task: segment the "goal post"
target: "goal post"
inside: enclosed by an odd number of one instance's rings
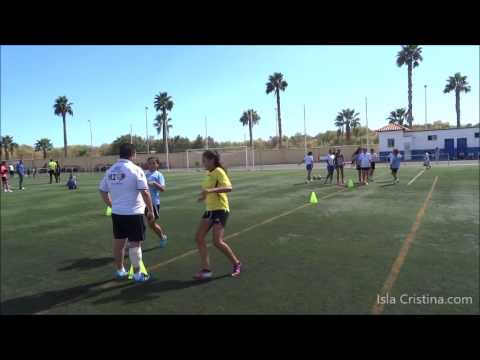
[[[248,146],[238,146],[236,147],[217,147],[215,148],[209,147],[208,150],[216,151],[219,153],[221,161],[225,164],[226,167],[233,168],[241,168],[248,169]],[[201,159],[203,152],[208,149],[202,148],[197,149],[186,149],[186,169],[196,169],[201,167]]]

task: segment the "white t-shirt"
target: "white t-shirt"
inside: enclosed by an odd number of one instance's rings
[[[124,159],[119,159],[114,165],[107,170],[106,174],[102,180],[99,189],[103,192],[110,192],[112,203],[112,213],[119,215],[132,215],[143,214],[145,209],[145,204],[139,191],[148,189],[146,177],[142,169],[128,160]]]
[[[424,157],[425,161],[429,161],[430,160],[430,156],[429,153],[426,153]]]
[[[363,152],[359,154],[358,162],[360,163],[360,167],[363,168],[370,168],[371,156],[369,153],[363,153]]]
[[[330,166],[334,166],[335,155],[331,154],[330,154],[328,155],[327,156],[327,165]]]
[[[376,153],[368,153],[370,154],[371,162],[378,162],[378,154]]]
[[[312,165],[314,162],[314,157],[311,155],[306,155],[304,158],[305,165]]]

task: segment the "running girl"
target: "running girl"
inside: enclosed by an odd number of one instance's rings
[[[202,184],[202,193],[197,201],[206,203],[206,210],[197,229],[196,237],[196,241],[201,260],[201,269],[195,276],[196,279],[201,280],[212,278],[212,274],[205,236],[213,227],[213,244],[229,259],[233,266],[232,276],[238,276],[241,271],[241,264],[232,250],[224,241],[224,230],[230,212],[227,193],[232,192],[232,185],[221,163],[219,153],[208,150],[203,153],[202,160],[204,166],[208,173]]]
[[[356,167],[358,174],[358,182],[361,183],[361,170],[360,163],[358,160],[358,158],[361,152],[361,148],[359,146],[356,151],[353,153],[351,161],[352,167],[356,165]]]
[[[398,175],[398,171],[400,167],[400,155],[398,149],[394,149],[392,154],[391,152],[390,157],[390,165],[391,173],[394,179],[394,183],[399,183]]]
[[[368,185],[368,182],[367,182],[370,169],[371,165],[370,164],[370,156],[367,152],[367,148],[363,148],[361,153],[359,154],[358,159],[359,164],[360,162],[361,172],[361,181],[364,185]]]
[[[424,156],[424,166],[428,169],[430,169],[431,168],[430,155],[427,151]]]
[[[333,175],[335,168],[335,164],[334,166],[335,160],[335,156],[332,149],[331,150],[330,148],[329,153],[327,156],[327,170],[328,174],[325,180],[324,184],[326,184],[328,180],[329,178],[330,180],[330,184],[332,184],[333,179]]]
[[[313,169],[314,159],[313,154],[310,150],[307,155],[306,154],[302,163],[305,163],[306,167],[307,175],[307,180],[304,182],[306,183],[311,182],[311,174]]]
[[[160,201],[160,192],[165,192],[165,181],[164,177],[158,170],[160,166],[160,163],[158,159],[151,157],[147,159],[147,163],[148,169],[145,173],[153,205],[154,216],[157,221],[159,219]],[[167,237],[160,225],[155,222],[151,222],[153,223],[149,223],[149,227],[159,236],[160,240],[159,244],[160,248],[164,248],[167,243]],[[145,211],[145,215],[147,215],[148,210],[146,207]]]
[[[12,192],[9,185],[8,178],[9,169],[8,165],[6,161],[3,161],[0,166],[0,173],[2,185],[2,190],[5,192]]]
[[[370,165],[370,169],[369,180],[373,181],[373,175],[375,170],[375,166],[378,159],[378,155],[375,152],[373,148],[371,148],[370,151],[371,160]]]
[[[340,149],[337,149],[337,151],[335,157],[334,163],[337,174],[337,185],[343,185],[344,183],[344,157]],[[341,184],[339,180],[340,178],[340,173],[341,175]]]

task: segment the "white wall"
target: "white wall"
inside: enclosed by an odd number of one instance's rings
[[[445,140],[451,138],[455,139],[454,143],[455,149],[457,146],[456,138],[467,138],[467,145],[469,148],[474,147],[480,147],[480,138],[475,138],[475,132],[479,132],[479,128],[461,128],[459,129],[433,130],[423,131],[412,131],[408,132],[398,131],[379,132],[379,152],[390,151],[394,149],[387,147],[388,139],[393,138],[395,139],[395,147],[401,151],[404,151],[404,143],[409,140],[411,141],[411,150],[435,149],[437,147],[444,150]],[[431,141],[428,140],[428,135],[437,135],[437,141]]]

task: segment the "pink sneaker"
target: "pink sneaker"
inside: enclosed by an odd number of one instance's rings
[[[240,263],[233,265],[233,271],[231,275],[231,276],[235,277],[240,275],[241,271],[241,263]]]
[[[194,279],[199,280],[206,280],[211,278],[213,274],[212,271],[204,269],[194,275]]]

